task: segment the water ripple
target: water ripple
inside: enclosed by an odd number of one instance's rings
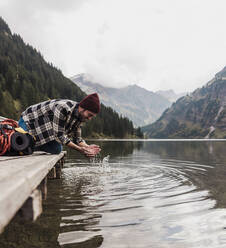
[[[161,158],[154,156],[150,156],[146,153],[138,152],[130,157],[120,157],[112,162],[110,161],[108,167],[101,167],[96,164],[90,165],[82,161],[76,163],[76,167],[71,164],[64,169],[64,188],[76,187],[80,198],[81,202],[73,201],[74,195],[65,199],[64,208],[62,205],[62,228],[70,228],[68,229],[62,229],[58,240],[61,245],[88,241],[97,237],[95,232],[100,232],[102,236],[105,247],[156,247],[207,247],[206,243],[210,242],[212,246],[208,247],[224,247],[220,245],[225,243],[223,235],[226,224],[226,215],[223,211],[215,210],[216,202],[211,196],[211,192],[205,188],[205,177],[214,170],[214,166],[207,164],[197,163],[193,161]],[[70,215],[70,210],[74,203],[75,210],[80,211],[80,213]],[[126,241],[131,246],[120,246],[120,242]],[[79,224],[84,230],[80,232],[76,231]],[[215,237],[216,233],[220,237],[218,242]],[[214,225],[212,229],[209,225]],[[129,236],[130,232],[134,235]],[[150,246],[154,244],[158,246]]]

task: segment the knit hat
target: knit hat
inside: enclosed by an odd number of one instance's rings
[[[91,94],[87,96],[83,99],[81,101],[79,104],[79,106],[85,109],[97,114],[98,113],[100,112],[100,104],[99,97],[97,93],[92,93],[94,94]]]

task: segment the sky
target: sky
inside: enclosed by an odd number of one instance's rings
[[[190,92],[203,85],[213,78],[215,74],[226,66],[226,17],[225,13],[226,5],[226,0],[63,0],[0,0],[0,15],[8,24],[12,32],[20,35],[24,41],[39,50],[46,60],[60,69],[66,77],[71,77],[77,74],[84,73],[90,74],[94,82],[98,82],[105,86],[118,87],[123,87],[131,84],[135,84],[152,91],[173,89],[176,93],[185,92]]]

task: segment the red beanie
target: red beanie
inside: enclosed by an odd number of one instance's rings
[[[98,113],[100,112],[100,103],[99,98],[97,93],[92,93],[94,94],[91,94],[87,96],[82,100],[81,101],[79,104],[79,106],[85,109],[97,114]]]

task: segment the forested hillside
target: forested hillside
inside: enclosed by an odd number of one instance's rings
[[[18,119],[22,111],[27,107],[35,103],[50,99],[58,98],[71,99],[79,102],[86,94],[76,85],[67,78],[63,76],[62,72],[51,64],[47,63],[39,52],[31,46],[24,43],[23,39],[18,34],[12,34],[8,26],[0,16],[0,107],[0,115],[16,119]],[[133,135],[135,131],[133,127],[133,124],[129,119],[120,117],[119,115],[110,108],[107,108],[102,104],[101,112],[98,116],[84,127],[84,133],[89,136],[95,133],[101,133],[104,135],[115,137],[127,137]]]

